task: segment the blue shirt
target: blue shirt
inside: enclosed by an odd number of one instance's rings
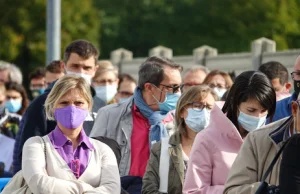
[[[273,118],[272,122],[274,122],[276,121],[292,115],[291,106],[292,101],[293,101],[297,100],[297,96],[295,92],[291,96],[281,100],[276,103],[276,110],[274,115]],[[268,124],[271,123],[269,119],[267,121]]]

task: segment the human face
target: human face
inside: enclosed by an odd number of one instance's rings
[[[83,109],[88,110],[89,106],[88,102],[87,101],[78,89],[74,88],[76,89],[71,89],[64,95],[58,100],[55,106],[55,110],[57,108],[63,108],[71,105],[76,107],[79,108]]]
[[[197,85],[198,85],[202,84],[206,76],[206,73],[203,71],[198,70],[200,71],[191,72],[191,71],[186,73],[186,74],[183,80],[184,85],[183,90],[185,90],[192,86]]]
[[[9,76],[9,70],[0,70],[0,81],[4,83],[8,83],[10,81]]]
[[[240,111],[248,115],[258,117],[260,118],[266,116],[268,114],[268,110],[261,106],[261,104],[255,99],[249,99],[245,102],[240,103],[239,108],[238,114],[237,117],[239,115],[239,111]]]
[[[6,97],[5,94],[4,95],[1,91],[0,93],[0,106],[4,106],[5,104]]]
[[[39,78],[37,78],[31,79],[30,84],[30,89],[32,90],[36,90],[40,89],[45,88],[45,78],[43,77]]]
[[[227,87],[226,82],[223,76],[218,74],[216,75],[214,75],[208,84],[211,88],[213,88],[226,89]]]
[[[22,98],[21,92],[20,94],[18,91],[14,90],[7,90],[6,93],[6,100],[10,100],[11,99],[16,100],[20,100],[22,102],[23,99]]]
[[[211,93],[207,93],[209,94],[203,99],[199,98],[194,100],[193,102],[189,102],[189,104],[184,107],[181,111],[181,118],[187,119],[188,113],[187,109],[190,108],[196,109],[207,108],[208,111],[211,111],[214,106],[215,102],[215,100]]]
[[[71,54],[68,61],[66,63],[66,69],[69,71],[76,73],[81,73],[92,76],[93,77],[96,71],[95,60],[93,56],[89,57],[90,58],[85,59],[81,57],[76,53],[71,53]]]
[[[100,86],[113,85],[117,85],[118,83],[118,79],[115,73],[111,71],[107,71],[107,72],[102,73],[100,76],[96,77],[93,78],[93,86]]]
[[[45,88],[46,88],[53,82],[63,76],[64,76],[64,73],[52,73],[48,71],[47,71],[45,75]]]
[[[118,103],[119,101],[119,99],[122,98],[128,98],[132,96],[136,87],[136,84],[134,82],[128,81],[124,81],[120,84],[118,93],[116,95],[116,99]]]
[[[274,88],[275,92],[286,92],[290,91],[285,87],[285,83],[283,86],[280,82],[280,79],[278,78],[273,79],[271,80],[273,88]]]
[[[150,83],[146,83],[145,86],[146,90],[148,90],[152,100],[151,99],[150,105],[148,101],[148,104],[154,111],[159,110],[158,102],[164,102],[166,99],[166,94],[169,93],[173,93],[173,89],[171,87],[177,86],[176,87],[180,86],[180,85],[182,81],[181,76],[179,70],[171,68],[166,66],[164,69],[164,78],[158,86],[154,86],[154,85]],[[178,88],[178,90],[174,92],[176,93],[180,93],[181,92],[180,88]]]

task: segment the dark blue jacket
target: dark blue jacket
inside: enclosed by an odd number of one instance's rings
[[[51,121],[46,119],[46,115],[44,109],[44,105],[45,101],[53,86],[55,83],[54,81],[45,91],[44,93],[33,100],[27,109],[21,120],[18,133],[16,137],[16,142],[15,142],[13,158],[13,163],[14,173],[18,172],[21,168],[22,152],[23,146],[27,139],[34,136],[43,136],[51,132],[56,126],[56,121]],[[106,105],[105,102],[96,97],[94,89],[91,87],[92,90],[93,102],[92,114],[93,120],[95,119],[95,113],[97,113],[98,109]],[[93,127],[94,121],[90,121],[85,121],[83,127],[88,136]]]
[[[276,103],[276,110],[274,115],[273,118],[272,122],[274,122],[283,118],[288,117],[292,115],[291,106],[292,101],[293,101],[297,100],[297,96],[295,92],[291,96],[281,100]],[[266,123],[270,123],[269,121]]]

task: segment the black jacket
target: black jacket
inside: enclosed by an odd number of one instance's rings
[[[21,168],[22,152],[23,146],[27,139],[34,136],[43,136],[51,132],[56,126],[56,121],[51,121],[46,119],[46,116],[44,108],[44,104],[47,97],[55,83],[54,81],[45,91],[44,93],[33,100],[27,109],[21,120],[18,133],[16,138],[16,142],[14,147],[14,151],[13,162],[14,173],[18,172]],[[106,105],[105,102],[96,97],[94,89],[91,87],[92,90],[93,102],[92,114],[93,120],[95,119],[95,113],[102,107]],[[94,121],[89,121],[84,121],[83,128],[88,136],[93,127]]]

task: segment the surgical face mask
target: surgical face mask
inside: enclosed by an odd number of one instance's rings
[[[97,97],[106,102],[107,103],[113,99],[117,92],[117,85],[113,84],[113,85],[100,86],[96,86],[95,89]]]
[[[181,95],[181,93],[179,92],[177,93],[166,93],[166,97],[164,102],[158,102],[160,101],[156,99],[154,95],[153,96],[157,102],[160,110],[161,111],[166,113],[170,111],[175,109],[176,107],[177,102],[179,98]]]
[[[82,125],[88,115],[88,111],[84,109],[82,109],[72,105],[62,108],[57,108],[54,113],[54,116],[57,122],[58,122],[64,127],[68,129],[75,129]]]
[[[91,82],[92,76],[87,74],[81,73],[73,72],[66,70],[66,73],[69,75],[75,75],[83,78],[89,83],[87,84],[91,84]]]
[[[238,122],[246,131],[250,132],[259,128],[265,124],[266,118],[267,116],[260,117],[256,117],[254,116],[248,115],[240,111],[240,113],[238,117]]]
[[[44,93],[45,89],[43,88],[39,89],[31,90],[32,97],[35,98]]]
[[[122,103],[128,100],[130,98],[119,98],[119,103]]]
[[[195,132],[199,132],[208,126],[210,119],[210,112],[205,108],[201,110],[200,109],[196,110],[191,108],[188,108],[187,111],[188,111],[188,115],[185,120],[186,125],[192,130]]]
[[[22,104],[21,99],[9,99],[11,100],[7,100],[5,104],[5,106],[10,113],[16,113],[22,108]]]
[[[216,87],[212,90],[214,90],[219,98],[222,98],[225,93],[227,90],[224,88],[218,88]]]

